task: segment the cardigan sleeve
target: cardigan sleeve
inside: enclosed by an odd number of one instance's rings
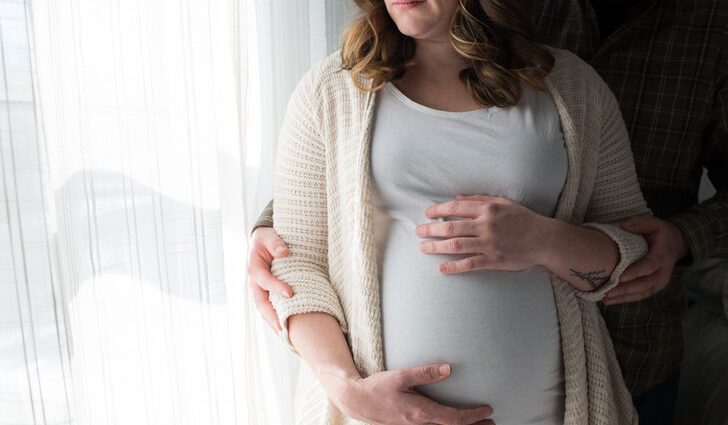
[[[608,281],[598,289],[591,292],[576,290],[577,296],[590,301],[600,301],[605,293],[617,285],[625,269],[645,256],[648,250],[648,245],[642,235],[625,231],[619,227],[619,223],[633,216],[651,214],[639,186],[628,134],[616,98],[604,82],[600,78],[601,88],[599,95],[603,102],[600,143],[598,154],[596,175],[593,189],[582,226],[603,232],[613,240],[618,246],[620,257]]]
[[[279,335],[285,343],[295,354],[300,355],[290,341],[287,319],[294,314],[310,312],[324,312],[336,318],[343,333],[347,334],[347,324],[338,296],[330,282],[328,271],[328,243],[325,147],[321,134],[321,111],[315,86],[314,73],[311,69],[301,79],[290,98],[280,134],[275,166],[273,208],[273,227],[288,246],[288,256],[274,259],[270,269],[274,276],[291,286],[294,294],[291,299],[271,291],[270,300],[277,313],[282,329]]]

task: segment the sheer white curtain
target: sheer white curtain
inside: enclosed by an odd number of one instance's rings
[[[0,0],[0,190],[0,371],[0,424],[288,424],[293,422],[293,394],[298,361],[258,317],[244,285],[249,227],[271,196],[276,139],[290,91],[310,65],[338,47],[338,33],[353,7],[342,1],[166,0]]]

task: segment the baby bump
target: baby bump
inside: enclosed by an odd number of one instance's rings
[[[437,402],[454,407],[470,407],[488,404],[494,408],[494,419],[499,425],[518,424],[558,424],[563,422],[563,373],[558,322],[548,271],[539,267],[517,272],[508,272],[484,270],[454,275],[443,275],[438,270],[439,263],[458,257],[420,253],[418,247],[419,239],[409,232],[395,227],[390,234],[381,261],[381,288],[382,322],[385,366],[387,370],[431,363],[447,362],[452,365],[452,374],[445,381],[417,387],[418,391]]]

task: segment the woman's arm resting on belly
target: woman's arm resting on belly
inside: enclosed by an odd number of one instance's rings
[[[599,156],[596,163],[596,173],[591,194],[582,226],[598,230],[609,236],[619,246],[620,258],[611,275],[609,281],[596,291],[590,292],[578,292],[577,295],[587,300],[600,301],[605,293],[618,285],[623,272],[631,265],[639,261],[647,254],[648,246],[644,237],[640,234],[625,231],[619,227],[620,223],[632,217],[651,214],[640,188],[628,133],[615,96],[603,80],[601,86],[601,96],[603,103],[601,126],[601,137],[599,141]]]
[[[596,290],[609,281],[612,273],[620,258],[619,246],[608,236],[601,232],[563,222],[555,219],[547,219],[545,237],[542,242],[540,251],[542,256],[539,263],[581,291],[590,292]]]
[[[616,98],[606,84],[602,80],[601,95],[603,106],[598,155],[592,189],[584,218],[584,224],[578,226],[566,223],[551,225],[553,249],[545,261],[547,268],[579,289],[577,293],[581,298],[593,301],[601,300],[604,294],[618,284],[622,274],[627,267],[643,258],[647,251],[647,243],[642,235],[625,231],[619,227],[619,223],[631,217],[651,213],[640,189],[629,138]],[[583,280],[587,285],[577,285],[575,280]]]
[[[429,218],[452,217],[466,217],[462,220],[424,224],[417,227],[418,236],[427,237],[446,237],[451,238],[439,241],[422,241],[421,250],[426,253],[451,254],[474,253],[472,257],[443,264],[443,273],[456,273],[479,269],[520,270],[539,265],[543,266],[583,292],[594,291],[608,281],[620,258],[620,251],[617,244],[605,233],[542,216],[519,204],[508,199],[483,195],[457,196],[456,200],[430,207],[425,213]]]
[[[355,419],[377,424],[401,424],[456,423],[471,424],[485,420],[493,414],[492,408],[486,406],[472,409],[456,409],[438,404],[411,389],[412,386],[430,384],[446,379],[449,375],[449,369],[444,373],[440,373],[440,364],[432,364],[411,368],[404,368],[376,373],[363,379],[355,366],[346,341],[335,318],[325,313],[313,312],[290,316],[288,326],[292,343],[310,368],[330,398],[344,414]]]
[[[298,353],[311,369],[328,394],[337,406],[342,407],[342,395],[346,393],[347,386],[354,381],[362,378],[355,365],[346,341],[337,321],[334,317],[328,314],[319,312],[297,313],[289,317],[288,322],[290,340]]]

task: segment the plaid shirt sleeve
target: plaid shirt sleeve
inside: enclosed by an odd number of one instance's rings
[[[721,64],[723,68],[716,85],[714,107],[714,122],[706,136],[702,158],[704,167],[708,170],[708,176],[711,182],[716,189],[716,194],[711,198],[694,206],[685,212],[674,216],[669,219],[681,232],[690,250],[691,257],[684,261],[688,262],[708,257],[728,257],[728,55]],[[724,49],[728,49],[728,43],[724,43]]]
[[[261,226],[266,227],[273,227],[273,201],[272,199],[261,213],[256,221],[253,226],[250,232],[252,234],[256,228]]]

